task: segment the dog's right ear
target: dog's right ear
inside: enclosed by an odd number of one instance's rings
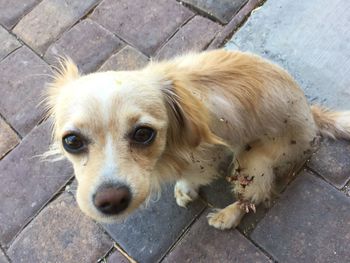
[[[59,66],[54,69],[53,80],[48,84],[47,89],[44,96],[44,102],[46,109],[47,115],[49,116],[53,114],[55,104],[59,93],[62,87],[80,77],[78,68],[74,62],[70,58],[66,57],[59,59]]]
[[[72,81],[76,79],[80,76],[78,68],[74,62],[70,59],[70,58],[66,57],[64,58],[60,58],[59,61],[59,65],[56,69],[56,72],[54,73],[54,77],[53,81],[50,86],[50,88],[59,88]]]
[[[172,80],[170,84],[163,87],[162,90],[168,114],[169,121],[168,136],[168,144],[171,144],[173,149],[181,147],[190,148],[196,148],[200,143],[217,144],[225,144],[217,136],[213,134],[209,127],[210,117],[207,109],[202,103],[188,88],[184,87],[187,83],[180,80]]]

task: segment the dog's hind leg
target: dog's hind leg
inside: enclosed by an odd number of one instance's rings
[[[235,194],[237,198],[237,202],[223,209],[217,211],[208,215],[208,220],[209,224],[219,229],[226,229],[234,227],[238,225],[244,214],[252,210],[255,211],[255,207],[263,202],[269,203],[273,189],[275,176],[274,173],[274,168],[278,166],[284,167],[297,167],[307,159],[308,155],[312,153],[316,147],[315,142],[317,138],[314,130],[310,129],[305,129],[299,133],[287,134],[283,137],[279,137],[265,138],[248,145],[243,149],[237,157],[236,166],[229,178],[233,185]]]
[[[255,205],[257,205],[263,201],[269,200],[273,184],[274,177],[271,160],[262,155],[255,154],[255,156],[249,155],[250,158],[245,160],[239,157],[241,168],[236,168],[238,169],[233,176],[234,190],[238,199],[235,203],[208,215],[208,224],[219,229],[228,229],[237,226],[240,222],[245,213],[249,212],[249,210],[255,211]]]
[[[258,143],[250,145],[240,153],[237,159],[237,165],[230,178],[233,184],[235,193],[237,198],[236,202],[226,207],[208,215],[208,224],[219,229],[228,229],[237,226],[240,222],[245,213],[249,212],[251,210],[255,211],[255,206],[266,200],[269,200],[273,185],[274,179],[273,166],[277,156],[281,154],[283,150],[278,143],[266,143],[258,142]]]

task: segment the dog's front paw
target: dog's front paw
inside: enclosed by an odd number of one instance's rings
[[[174,193],[175,199],[176,197],[176,202],[179,206],[184,207],[186,208],[188,204],[189,203],[196,199],[198,196],[197,190],[192,188],[188,183],[182,181],[178,181],[175,186]]]
[[[242,218],[242,212],[239,210],[231,209],[229,207],[222,209],[218,209],[214,212],[208,214],[207,219],[208,217],[208,224],[218,229],[225,230],[223,229],[228,229],[236,227],[240,222]]]

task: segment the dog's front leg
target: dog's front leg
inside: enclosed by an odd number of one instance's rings
[[[233,159],[233,152],[226,147],[222,146],[214,146],[207,148],[199,147],[196,152],[191,153],[191,164],[182,173],[181,179],[177,181],[175,186],[174,193],[176,200],[177,204],[182,207],[186,207],[189,203],[197,198],[199,189],[202,186],[210,184],[212,181],[220,176],[225,176],[227,172]]]
[[[196,162],[188,167],[185,171],[183,171],[181,179],[176,182],[174,190],[174,195],[176,199],[177,204],[182,207],[186,207],[189,203],[193,201],[198,197],[198,193],[200,186],[207,185],[211,183],[216,177],[217,179],[218,174],[216,170],[213,165],[208,163],[201,160],[196,159]]]
[[[174,194],[176,201],[177,204],[182,207],[187,207],[188,203],[189,203],[195,200],[198,196],[199,185],[195,183],[185,179],[184,179],[177,181],[174,190]]]

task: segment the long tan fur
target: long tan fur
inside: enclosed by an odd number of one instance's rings
[[[102,72],[81,76],[73,62],[69,60],[62,64],[62,69],[48,89],[47,106],[54,123],[54,148],[72,162],[78,182],[77,200],[80,207],[86,214],[99,221],[112,222],[128,215],[148,199],[153,190],[163,182],[176,181],[174,192],[177,204],[184,207],[198,196],[199,187],[210,183],[220,175],[218,171],[232,163],[229,177],[238,202],[208,215],[208,223],[221,230],[237,226],[245,213],[255,209],[255,205],[268,201],[273,191],[275,178],[274,169],[282,167],[292,168],[303,162],[317,148],[318,134],[339,138],[350,139],[350,112],[332,112],[321,107],[308,105],[303,92],[289,74],[278,66],[257,56],[247,53],[216,50],[197,54],[188,54],[169,61],[153,62],[140,71]],[[118,215],[105,215],[98,211],[91,201],[101,185],[122,182],[132,190],[132,200],[127,209]],[[86,138],[87,150],[80,154],[70,154],[62,148],[62,139],[66,133],[77,133]],[[135,127],[146,126],[156,131],[156,139],[147,146],[138,146],[129,141]]]
[[[311,107],[314,118],[319,129],[320,134],[333,138],[344,139],[350,139],[350,111],[340,112],[332,111],[329,109],[316,105],[312,105]]]

